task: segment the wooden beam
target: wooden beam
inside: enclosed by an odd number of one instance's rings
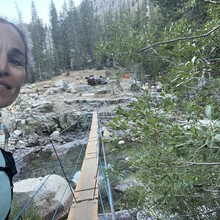
[[[91,127],[87,147],[78,182],[74,193],[76,201],[74,199],[67,220],[97,220],[98,216],[98,190],[97,181],[98,159],[98,125],[97,112],[93,112],[92,124]]]

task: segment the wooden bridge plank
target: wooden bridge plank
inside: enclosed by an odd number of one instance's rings
[[[70,210],[67,220],[97,220],[98,212],[98,192],[96,178],[97,178],[98,160],[98,129],[97,112],[93,112],[93,116],[91,128],[88,142],[86,151],[79,178],[74,194],[77,201],[73,200],[73,203]]]
[[[77,206],[74,206],[74,203],[73,206],[71,208],[71,212],[68,217],[68,220],[70,219],[73,220],[93,220],[93,219],[97,220],[98,211],[98,201],[96,200],[92,200],[94,201],[86,201],[82,203],[78,203]]]

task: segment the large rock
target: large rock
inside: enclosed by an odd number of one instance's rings
[[[87,80],[88,85],[94,86],[95,85],[101,84],[102,85],[107,84],[107,79],[102,77],[103,76],[96,75],[92,75],[88,77]]]
[[[36,191],[40,188],[39,192],[35,196],[33,200],[33,204],[34,208],[39,211],[39,213],[44,220],[51,220],[59,204],[59,208],[55,218],[56,220],[63,219],[68,213],[72,203],[73,197],[72,193],[68,185],[66,180],[60,176],[54,174],[54,175],[37,178],[33,178],[20,181],[14,183],[14,194],[19,201],[19,203],[23,205],[34,195]]]
[[[55,88],[56,87],[58,87],[62,89],[62,90],[66,90],[65,89],[68,84],[69,83],[65,80],[61,80],[54,83]]]
[[[93,91],[93,87],[90,85],[76,85],[75,88],[78,92],[86,92]]]
[[[45,95],[52,95],[63,91],[61,87],[54,87],[56,88],[52,87],[54,88],[49,88],[45,93]]]
[[[72,130],[77,128],[81,128],[84,121],[83,113],[78,112],[74,111],[64,111],[59,113],[53,112],[44,112],[44,114],[41,112],[36,111],[32,114],[28,114],[25,112],[22,114],[16,115],[10,118],[12,119],[7,123],[10,128],[11,133],[15,130],[20,130],[24,136],[28,135],[33,133],[33,132],[39,135],[45,134],[49,135],[55,131],[59,129],[64,129],[73,125],[71,128]],[[83,118],[81,119],[79,121],[79,118]]]
[[[44,100],[39,100],[38,102],[32,103],[32,107],[31,105],[32,108],[41,112],[49,112],[53,111],[53,107],[54,107],[52,102]]]
[[[124,210],[116,212],[115,213],[115,219],[120,220],[132,220],[136,219],[136,211],[133,211]],[[112,215],[111,213],[107,213],[105,214],[99,214],[98,216],[98,220],[112,220],[113,218],[112,219]],[[146,220],[148,220],[147,218]]]
[[[76,85],[73,83],[69,84],[68,84],[66,92],[75,94],[76,92],[77,94]]]

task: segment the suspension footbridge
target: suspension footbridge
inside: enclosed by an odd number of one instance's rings
[[[80,172],[80,174],[75,190],[72,189],[70,182],[74,175],[76,171],[76,167],[79,161],[79,159],[83,154],[83,148],[86,146],[82,146],[82,147],[75,165],[73,165],[73,170],[70,176],[68,178],[67,176],[64,170],[65,170],[62,164],[65,155],[61,158],[57,157],[58,160],[55,166],[51,172],[45,180],[32,196],[21,209],[17,215],[14,220],[24,219],[23,215],[30,205],[34,200],[34,198],[39,192],[46,182],[59,166],[62,168],[65,177],[67,181],[66,189],[71,188],[73,196],[72,204],[68,215],[67,220],[98,220],[98,206],[100,205],[102,208],[102,213],[105,217],[105,210],[102,199],[101,193],[99,188],[98,177],[100,173],[103,175],[103,180],[105,183],[106,194],[108,198],[109,204],[112,214],[112,220],[115,220],[114,207],[112,199],[110,187],[110,183],[108,177],[104,177],[104,170],[107,166],[107,165],[104,147],[104,143],[100,142],[101,138],[101,127],[99,119],[98,111],[93,111],[92,116],[92,120],[86,149],[83,161]],[[66,190],[61,197],[53,216],[51,219],[56,220],[56,217]],[[91,117],[91,113],[86,117],[85,124],[89,117]],[[102,151],[102,159],[100,157],[100,151]],[[55,154],[57,150],[54,148]],[[103,159],[103,167],[102,162]]]

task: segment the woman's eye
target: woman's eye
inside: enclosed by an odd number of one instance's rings
[[[21,61],[15,58],[11,58],[10,60],[9,58],[9,62],[14,65],[17,66],[23,66]]]

